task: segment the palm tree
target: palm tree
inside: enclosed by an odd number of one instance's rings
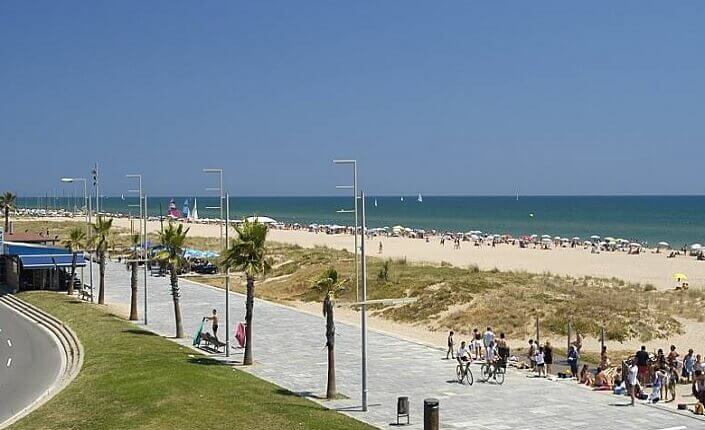
[[[98,304],[104,304],[105,286],[105,259],[107,250],[109,246],[110,231],[112,227],[113,218],[103,218],[100,214],[93,226],[93,237],[96,254],[99,260],[99,293]]]
[[[326,345],[328,352],[327,392],[326,393],[326,399],[335,399],[337,396],[337,392],[335,370],[335,355],[334,351],[335,337],[334,310],[333,294],[344,290],[343,286],[344,282],[338,282],[338,272],[334,269],[330,267],[314,285],[313,288],[319,291],[326,291],[326,295],[323,304],[323,316],[326,317]]]
[[[189,229],[184,229],[182,224],[175,226],[170,221],[169,225],[158,233],[160,242],[164,249],[156,255],[156,259],[160,261],[160,265],[166,265],[170,273],[171,292],[174,306],[176,330],[176,338],[183,338],[183,327],[179,300],[180,296],[180,291],[178,283],[178,274],[184,262],[183,253],[183,247]]]
[[[134,321],[138,320],[138,306],[137,299],[138,277],[138,259],[140,258],[139,241],[139,235],[134,233],[131,237],[131,245],[130,260],[127,267],[131,270],[131,278],[130,282],[131,292],[131,300],[129,320]]]
[[[9,233],[9,214],[10,210],[15,208],[16,197],[17,196],[10,192],[5,192],[0,198],[0,207],[4,212],[4,220],[5,218],[4,227],[4,231]]]
[[[239,271],[244,271],[247,279],[245,330],[246,337],[245,344],[244,364],[249,365],[253,364],[252,341],[252,327],[255,285],[255,277],[268,273],[271,268],[271,264],[267,256],[267,250],[265,243],[268,229],[266,225],[256,221],[252,222],[246,221],[235,228],[238,236],[233,243],[224,253],[221,264],[227,269],[232,268]]]
[[[63,246],[71,250],[72,254],[71,274],[67,289],[68,295],[73,295],[74,291],[74,279],[76,270],[77,258],[78,252],[86,247],[86,232],[81,228],[75,227],[69,232],[69,236],[61,242]]]

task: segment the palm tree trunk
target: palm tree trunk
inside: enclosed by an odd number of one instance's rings
[[[138,320],[138,315],[137,292],[138,278],[137,274],[138,270],[138,262],[131,262],[131,298],[130,313],[129,320],[134,321]]]
[[[6,234],[9,233],[9,206],[6,205],[4,209],[5,220],[4,225],[4,230]]]
[[[246,341],[245,339],[245,350],[243,364],[248,365],[253,364],[252,337],[252,323],[253,317],[254,295],[255,289],[254,278],[249,276],[247,278],[246,303],[245,328]]]
[[[98,252],[99,258],[99,293],[98,304],[104,304],[105,294],[105,252],[100,251]]]
[[[324,314],[326,317],[326,344],[328,351],[327,389],[326,398],[329,399],[334,399],[337,397],[337,393],[335,369],[335,355],[334,351],[335,335],[335,329],[333,309],[333,301],[328,294],[324,302]]]
[[[174,307],[176,330],[176,338],[183,338],[183,327],[179,300],[180,294],[178,283],[178,279],[176,269],[173,265],[170,265],[170,279],[172,291],[172,295]]]
[[[75,251],[72,256],[72,262],[69,282],[67,288],[67,293],[69,296],[73,295],[74,291],[74,279],[76,270],[77,254]]]

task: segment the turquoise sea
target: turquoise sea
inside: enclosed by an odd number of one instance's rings
[[[676,247],[697,242],[705,244],[705,196],[528,196],[519,198],[504,196],[492,197],[452,196],[423,196],[423,202],[418,202],[416,196],[382,197],[368,196],[366,202],[368,228],[399,225],[407,227],[451,231],[479,230],[492,233],[517,235],[528,234],[549,234],[554,236],[587,238],[591,235],[610,236],[653,243],[664,240]],[[313,223],[353,225],[352,214],[335,213],[340,209],[351,209],[353,202],[351,197],[230,197],[231,218],[235,219],[254,214],[270,216],[282,222],[308,224]],[[82,203],[71,198],[18,198],[19,207],[71,208]],[[127,205],[137,203],[135,198],[119,197],[101,197],[101,211],[127,213],[136,210]],[[217,217],[217,210],[208,210],[206,206],[217,206],[217,197],[197,197],[199,218]],[[151,215],[166,213],[171,197],[149,197],[148,208]],[[173,196],[179,211],[187,199],[193,208],[194,197]]]

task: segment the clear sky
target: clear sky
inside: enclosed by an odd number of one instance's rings
[[[59,176],[86,176],[94,160],[101,162],[105,194],[118,195],[128,189],[125,173],[142,172],[150,195],[200,194],[209,181],[201,172],[202,167],[224,167],[229,191],[235,195],[336,195],[334,185],[348,178],[347,171],[330,165],[334,157],[359,159],[361,182],[370,194],[513,194],[518,184],[523,194],[702,194],[705,189],[705,2],[701,1],[379,1],[5,1],[0,2],[0,185],[25,196],[60,190]]]

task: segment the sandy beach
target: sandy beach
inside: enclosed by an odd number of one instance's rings
[[[413,239],[402,237],[371,238],[368,243],[369,255],[387,258],[405,258],[409,261],[437,264],[444,262],[465,268],[475,263],[481,270],[523,271],[538,273],[548,272],[566,276],[589,276],[607,278],[617,278],[628,282],[653,285],[661,290],[672,289],[677,285],[673,278],[673,273],[683,273],[688,276],[690,288],[705,288],[705,262],[696,260],[692,257],[681,256],[666,258],[666,252],[656,254],[649,250],[633,256],[623,252],[602,252],[594,255],[584,248],[558,248],[546,250],[530,248],[521,249],[516,246],[501,244],[495,247],[487,246],[475,247],[469,242],[461,242],[461,249],[454,249],[451,242],[442,246],[437,238],[431,239],[428,243],[421,239]],[[269,234],[269,240],[307,247],[322,246],[353,251],[354,247],[353,236],[344,234],[311,233],[307,231],[272,229]],[[219,225],[188,224],[191,236],[216,237],[221,233]],[[159,221],[148,222],[148,232],[156,232],[159,228]],[[126,228],[130,226],[128,219],[115,219],[115,225]],[[384,245],[382,254],[378,253],[380,241]],[[51,221],[66,221],[68,218],[52,218]]]

